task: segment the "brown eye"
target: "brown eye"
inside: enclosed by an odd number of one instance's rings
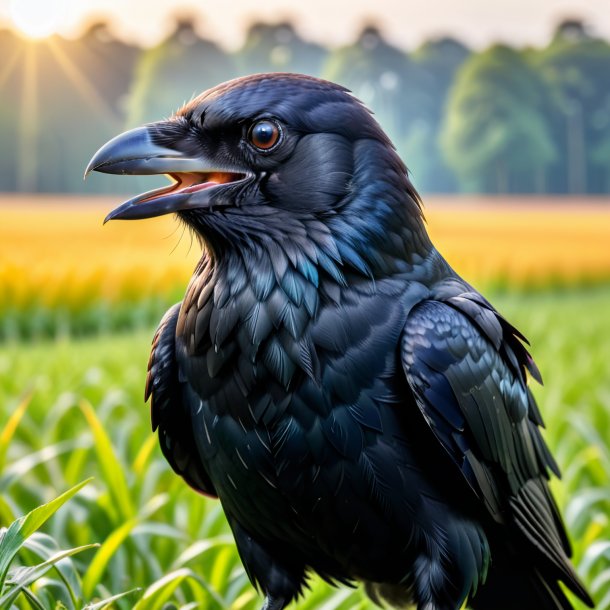
[[[275,122],[268,120],[261,120],[254,124],[249,131],[249,141],[257,148],[263,150],[269,150],[275,146],[279,140],[281,134],[280,129]]]

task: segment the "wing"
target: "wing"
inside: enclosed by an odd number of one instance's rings
[[[196,490],[211,496],[217,495],[213,485],[200,458],[193,435],[190,411],[190,405],[185,403],[184,381],[180,380],[175,352],[175,342],[176,326],[180,308],[179,302],[165,314],[154,336],[146,381],[145,400],[151,399],[151,414],[153,431],[158,428],[160,445],[164,455],[176,473],[182,476],[188,484]]]
[[[403,368],[420,410],[439,442],[457,465],[472,489],[496,521],[511,525],[550,562],[559,578],[578,594],[587,596],[569,562],[570,549],[561,518],[548,487],[549,470],[560,476],[557,466],[543,440],[539,428],[543,423],[533,397],[526,385],[526,369],[539,380],[539,373],[520,340],[524,338],[511,326],[477,293],[466,293],[443,302],[425,301],[416,306],[409,315],[401,341],[401,356]]]

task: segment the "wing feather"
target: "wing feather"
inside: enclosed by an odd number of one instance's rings
[[[584,599],[589,599],[568,559],[571,553],[564,527],[548,486],[549,471],[559,474],[558,468],[540,434],[541,416],[525,381],[525,370],[539,380],[539,372],[521,341],[525,339],[477,293],[465,293],[446,301],[423,301],[410,312],[401,340],[401,354],[403,369],[418,406],[439,442],[457,465],[472,489],[498,523],[510,524],[545,557],[559,578]]]
[[[182,476],[189,485],[202,493],[213,496],[217,495],[209,476],[199,456],[192,430],[191,411],[199,406],[188,403],[188,397],[194,394],[183,391],[186,381],[180,379],[175,352],[176,327],[180,308],[179,302],[165,314],[154,336],[148,367],[145,394],[145,400],[151,399],[151,415],[153,431],[158,429],[160,446],[164,455],[176,473]]]

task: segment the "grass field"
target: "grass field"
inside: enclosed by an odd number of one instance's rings
[[[142,395],[150,332],[23,345],[6,345],[0,349],[0,421],[6,422],[24,396],[32,392],[32,398],[7,446],[0,451],[0,523],[6,526],[15,518],[90,476],[95,478],[49,522],[47,531],[62,549],[90,543],[102,543],[101,548],[86,551],[72,558],[77,603],[71,602],[65,586],[55,574],[40,582],[36,594],[62,600],[67,608],[78,608],[81,599],[88,600],[139,587],[148,594],[147,603],[136,608],[161,608],[165,596],[180,605],[193,600],[203,608],[256,608],[260,601],[254,598],[240,567],[218,504],[197,495],[170,472],[150,431],[148,414]],[[546,437],[564,472],[563,481],[552,483],[571,532],[578,569],[603,608],[610,608],[610,575],[608,542],[610,538],[610,453],[606,442],[610,425],[610,315],[610,288],[556,297],[543,294],[496,299],[499,308],[529,336],[547,387],[534,387],[548,425]],[[370,607],[359,591],[335,591],[316,583],[313,596],[299,604],[299,608],[349,609]],[[117,607],[132,608],[141,592],[117,603]]]
[[[8,589],[21,594],[13,604],[18,608],[71,609],[108,607],[139,610],[181,608],[256,610],[261,603],[244,576],[218,503],[197,495],[174,475],[160,453],[142,397],[147,359],[154,325],[168,304],[179,298],[198,254],[196,244],[188,254],[188,238],[179,241],[181,229],[170,220],[111,224],[101,229],[101,219],[116,200],[63,204],[58,207],[13,199],[0,205],[0,302],[4,342],[0,342],[0,527],[5,527],[27,512],[90,477],[95,478],[53,515],[39,533],[31,537],[11,567],[13,586],[2,589],[4,539],[0,533],[0,609]],[[546,386],[533,388],[547,422],[546,438],[563,470],[563,480],[552,484],[573,539],[575,564],[602,610],[610,608],[610,316],[610,210],[591,205],[547,210],[535,201],[498,206],[493,211],[475,201],[457,207],[451,202],[433,201],[427,213],[430,230],[439,248],[470,281],[490,287],[494,304],[529,337]],[[373,608],[359,589],[332,589],[314,579],[313,592],[297,604],[298,609],[347,610]],[[52,567],[58,552],[92,544],[101,546],[83,549]],[[46,572],[18,569],[44,560],[48,563]],[[110,604],[98,601],[134,589],[138,590]],[[24,336],[40,340],[19,341]]]

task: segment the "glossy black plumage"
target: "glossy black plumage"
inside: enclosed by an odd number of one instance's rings
[[[131,218],[176,211],[204,242],[204,253],[182,302],[167,313],[154,339],[146,391],[164,454],[174,469],[195,489],[220,498],[249,578],[266,594],[266,608],[281,609],[302,592],[309,569],[336,583],[363,581],[371,598],[400,607],[413,602],[419,609],[457,610],[466,599],[476,609],[571,608],[558,580],[591,604],[569,561],[569,543],[546,480],[559,471],[540,434],[541,416],[526,383],[526,374],[540,376],[523,344],[524,338],[445,263],[426,235],[419,199],[397,154],[369,112],[342,87],[299,75],[259,75],[226,83],[195,99],[170,120],[129,135],[129,152],[120,153],[121,139],[102,149],[90,163],[92,170],[142,173],[146,146],[153,142],[160,167],[168,168],[175,156],[190,167],[201,157],[204,171],[224,172],[221,183],[195,192],[179,188],[130,201],[109,216]],[[257,120],[276,121],[282,134],[279,143],[268,151],[257,150],[247,135]]]

